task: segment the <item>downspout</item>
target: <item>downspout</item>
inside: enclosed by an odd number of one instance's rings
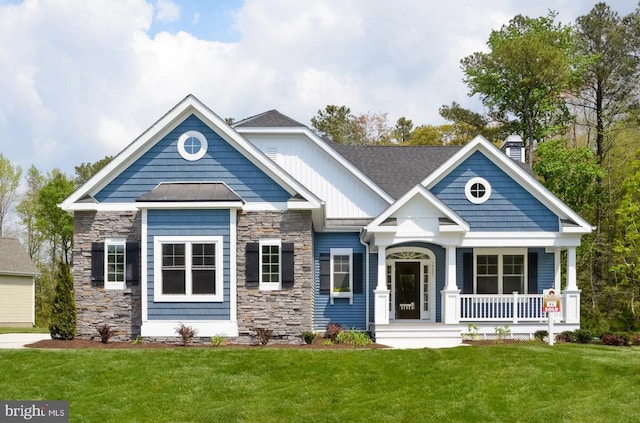
[[[362,228],[360,232],[360,243],[365,246],[365,293],[366,323],[366,329],[369,330],[370,326],[370,292],[369,288],[370,270],[369,255],[370,257],[369,248],[369,244],[363,239],[366,234],[366,229]]]

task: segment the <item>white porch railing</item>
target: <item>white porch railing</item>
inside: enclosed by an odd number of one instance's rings
[[[543,295],[539,294],[521,295],[517,293],[504,295],[484,294],[479,295],[471,294],[460,294],[460,321],[506,321],[516,323],[520,321],[540,321],[546,319],[546,313],[542,312],[543,304]]]

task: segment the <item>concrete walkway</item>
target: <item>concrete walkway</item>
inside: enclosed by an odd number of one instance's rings
[[[9,334],[0,334],[0,349],[18,349],[25,348],[25,345],[37,342],[38,341],[47,339],[51,339],[50,334],[38,333],[13,333]]]

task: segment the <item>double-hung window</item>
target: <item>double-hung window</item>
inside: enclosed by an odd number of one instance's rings
[[[105,240],[105,259],[104,261],[105,289],[124,289],[126,284],[126,239],[121,239],[111,238]]]
[[[523,249],[512,249],[502,250],[478,249],[474,251],[475,257],[475,293],[480,294],[510,294],[514,291],[525,295],[527,286],[526,275],[526,262],[527,252]]]
[[[332,298],[353,298],[353,250],[350,248],[336,248],[330,250],[331,281],[330,290]]]
[[[166,237],[162,236],[154,238],[154,301],[183,301],[187,302],[202,301],[222,301],[223,273],[223,263],[222,256],[223,246],[222,237],[193,236],[189,237]]]
[[[281,240],[277,239],[263,239],[259,241],[260,249],[260,273],[259,290],[277,290],[281,289]]]

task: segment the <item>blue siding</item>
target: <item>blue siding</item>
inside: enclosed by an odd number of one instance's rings
[[[432,193],[468,222],[472,231],[550,231],[555,232],[559,230],[559,221],[557,216],[526,190],[480,152],[475,152],[431,189]],[[491,197],[484,204],[473,204],[466,199],[464,187],[467,181],[474,177],[482,177],[488,181],[492,189]]]
[[[148,280],[147,287],[148,320],[228,320],[230,316],[230,282],[229,259],[230,237],[230,210],[215,210],[149,210],[147,222],[148,233],[147,238],[147,268]],[[154,236],[223,236],[223,294],[224,302],[154,302]]]
[[[223,181],[246,201],[258,201],[281,202],[286,201],[291,197],[287,192],[200,120],[192,115],[179,125],[118,176],[94,197],[100,202],[130,202],[151,190],[160,182],[181,181]],[[181,134],[189,130],[198,130],[208,139],[208,151],[202,159],[192,162],[184,159],[178,154],[177,141]]]
[[[527,250],[532,253],[538,253],[538,266],[537,273],[538,277],[537,284],[539,295],[545,289],[549,289],[554,287],[554,253],[546,253],[544,248],[531,248]],[[458,248],[456,252],[456,281],[459,289],[463,289],[463,253],[473,253],[473,248]],[[496,248],[496,253],[500,253],[500,250]]]
[[[314,317],[314,330],[324,330],[329,322],[339,323],[347,328],[355,328],[361,330],[367,330],[366,323],[366,287],[363,280],[363,294],[353,294],[353,304],[349,304],[349,299],[341,298],[334,298],[334,304],[330,305],[330,294],[320,294],[319,290],[320,282],[319,259],[321,253],[330,253],[331,248],[352,248],[354,253],[361,253],[366,256],[365,248],[360,242],[358,233],[315,233],[314,238],[314,294],[315,298]],[[366,266],[366,260],[363,260],[363,266]]]
[[[538,293],[542,293],[544,289],[549,289],[554,288],[555,283],[554,278],[554,253],[545,253],[545,248],[533,248],[528,251],[538,253]]]

